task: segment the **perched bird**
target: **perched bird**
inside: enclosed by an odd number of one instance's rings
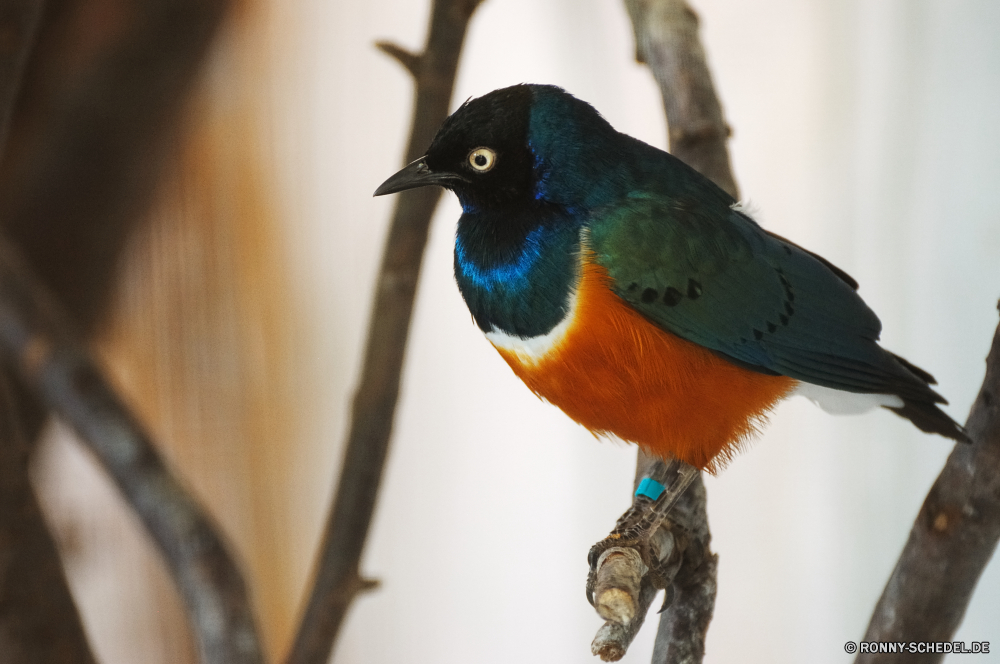
[[[761,228],[730,195],[672,155],[616,131],[593,107],[553,85],[516,85],[466,102],[444,122],[425,155],[382,183],[375,196],[433,184],[454,191],[463,206],[455,240],[454,269],[459,289],[477,325],[527,387],[597,435],[612,434],[662,458],[675,457],[699,469],[716,470],[762,426],[770,410],[781,400],[799,392],[834,412],[858,412],[880,405],[913,422],[920,430],[967,442],[966,432],[937,406],[947,402],[930,387],[932,375],[877,345],[882,324],[856,292],[857,282],[829,261]]]

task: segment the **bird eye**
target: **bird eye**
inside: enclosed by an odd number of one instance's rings
[[[472,168],[479,172],[486,172],[492,169],[496,161],[496,153],[490,149],[485,147],[481,147],[472,151],[468,157],[468,161]]]

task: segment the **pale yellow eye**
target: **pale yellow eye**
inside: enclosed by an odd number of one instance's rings
[[[479,172],[485,172],[492,169],[496,161],[496,153],[490,149],[485,147],[481,147],[472,151],[468,157],[468,162],[473,169]]]

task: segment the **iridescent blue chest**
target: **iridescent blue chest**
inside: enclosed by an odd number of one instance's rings
[[[460,290],[478,326],[486,333],[495,329],[526,338],[547,333],[566,316],[570,292],[578,277],[578,260],[580,245],[580,223],[554,207],[538,205],[526,210],[502,212],[467,212],[460,217],[455,245],[455,275]]]

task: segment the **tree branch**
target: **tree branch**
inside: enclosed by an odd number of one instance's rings
[[[0,634],[0,661],[9,664],[47,664],[53,662],[68,664],[94,664],[94,660],[65,578],[61,561],[54,541],[47,529],[28,477],[28,458],[30,447],[23,436],[18,405],[15,401],[8,368],[4,367],[0,372],[0,553]]]
[[[359,562],[366,539],[388,449],[415,292],[431,217],[441,193],[437,188],[429,187],[403,192],[399,195],[382,259],[368,333],[360,384],[354,397],[351,426],[333,505],[326,525],[315,581],[304,617],[288,660],[288,664],[324,664],[329,658],[345,613],[356,595],[371,585],[359,576]],[[422,55],[415,56],[395,47],[380,46],[415,75],[415,99],[413,121],[404,163],[420,158],[448,113],[459,59],[468,23],[480,0],[434,0],[427,43]]]
[[[415,79],[419,79],[422,59],[420,55],[415,54],[404,48],[394,43],[386,41],[379,41],[374,45],[381,51],[393,58],[403,66],[410,74]]]
[[[90,334],[102,319],[115,282],[117,260],[131,231],[143,218],[189,91],[228,4],[225,0],[116,0],[103,6],[103,16],[114,29],[95,30],[78,0],[51,1],[26,75],[0,177],[0,218],[11,241],[0,237],[0,350],[35,396],[23,409],[34,415],[30,435],[36,435],[45,409],[53,408],[81,435],[141,518],[161,550],[187,604],[205,662],[260,662],[260,651],[242,579],[206,516],[167,471],[140,425],[105,381],[75,330]],[[88,34],[85,50],[75,35]]]
[[[191,614],[204,661],[221,664],[256,663],[261,661],[260,649],[246,592],[240,574],[209,519],[167,470],[141,426],[110,387],[91,357],[70,331],[75,328],[52,297],[39,286],[14,248],[0,241],[0,349],[25,382],[82,437],[142,520],[163,554]]]
[[[642,625],[658,589],[665,588],[667,596],[661,611],[653,662],[696,664],[704,655],[704,640],[714,607],[717,557],[710,550],[710,536],[706,511],[706,492],[699,472],[687,490],[683,491],[650,541],[651,558],[660,562],[657,570],[648,570],[639,553],[631,548],[612,548],[603,553],[595,568],[596,577],[594,604],[599,614],[606,619],[591,645],[592,653],[605,661],[616,661],[622,658]],[[664,477],[664,462],[640,452],[634,484],[637,488],[641,479],[651,477],[665,485],[671,484]],[[635,495],[632,508],[620,518],[614,532],[619,532],[634,510],[645,511],[639,504],[644,498]]]
[[[652,660],[653,664],[663,663],[676,664],[698,664],[704,659],[706,634],[713,615],[717,584],[716,579],[718,556],[710,551],[711,536],[707,519],[707,494],[700,475],[694,484],[682,497],[671,513],[672,529],[678,538],[682,537],[685,544],[680,567],[673,581],[673,598],[669,605],[660,613]]]
[[[636,42],[636,60],[648,65],[660,89],[669,128],[669,151],[738,199],[738,189],[731,168],[727,145],[731,131],[724,118],[698,34],[698,16],[683,0],[624,0],[632,21]]]
[[[16,664],[42,664],[55,661],[77,664],[93,664],[94,660],[66,580],[56,545],[47,528],[28,476],[28,460],[31,447],[25,439],[24,424],[33,425],[37,417],[24,417],[29,411],[16,401],[8,366],[0,370],[0,551],[0,634],[0,661]],[[4,35],[0,48],[0,155],[4,150],[14,106],[42,12],[42,0],[7,2],[0,17],[0,34]]]
[[[186,101],[231,0],[105,0],[96,16],[89,0],[49,0],[36,46],[27,68],[0,171],[0,224],[47,288],[56,296],[81,331],[89,336],[104,319],[117,279],[118,260],[133,229],[144,221],[168,151],[176,139]]]
[[[20,87],[23,74],[35,37],[43,6],[42,0],[18,0],[6,2],[0,17],[0,32],[3,36],[3,41],[0,45],[0,155],[5,146],[15,100]]]
[[[717,98],[698,33],[698,18],[683,0],[624,0],[634,28],[637,61],[648,64],[660,89],[668,122],[670,151],[735,197],[739,192],[732,173],[726,142],[730,133]],[[706,633],[713,614],[716,589],[717,556],[711,552],[704,486],[699,476],[688,491],[684,494],[654,538],[674,545],[668,549],[660,547],[661,560],[680,553],[673,577],[664,579],[673,598],[661,613],[653,658],[653,663],[696,664],[703,659]],[[634,616],[626,626],[612,620],[605,623],[592,644],[592,651],[606,661],[615,661],[623,656],[642,623],[654,595],[641,560],[623,556],[618,561],[616,572],[622,580],[624,605],[634,605]],[[651,465],[658,462],[639,451],[636,481],[649,473]],[[644,580],[637,588],[632,580],[640,578]],[[618,612],[627,619],[631,610]]]
[[[635,606],[634,618],[624,623],[617,620],[607,620],[603,626],[599,629],[591,645],[592,654],[601,658],[604,662],[618,661],[623,658],[632,642],[644,623],[649,610],[659,590],[647,580],[640,582],[638,597]]]
[[[949,641],[961,622],[981,573],[991,558],[1000,539],[1000,430],[1000,330],[998,326],[986,362],[985,378],[965,425],[974,444],[956,444],[945,465],[927,496],[914,523],[903,551],[876,607],[864,637],[864,641]],[[875,664],[899,660],[896,654],[859,654],[855,661],[859,664]],[[944,654],[907,654],[907,662],[927,664],[943,660]]]

